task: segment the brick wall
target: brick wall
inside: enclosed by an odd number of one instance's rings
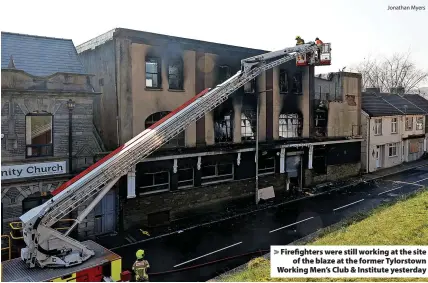
[[[180,190],[159,194],[141,196],[134,199],[128,199],[123,202],[123,212],[124,230],[128,229],[134,226],[142,226],[148,224],[148,214],[169,210],[170,212],[170,220],[172,221],[179,218],[195,209],[230,200],[248,197],[254,194],[255,189],[254,178],[250,179],[229,182],[213,185],[199,187],[185,190]],[[273,174],[275,175],[259,176],[259,188],[274,186],[276,198],[281,198],[285,192],[285,174]]]
[[[318,174],[314,173],[312,169],[305,169],[305,186],[309,186],[321,183],[326,182],[344,179],[349,177],[356,176],[360,173],[361,163],[349,163],[351,164],[331,165],[327,166],[327,174]]]

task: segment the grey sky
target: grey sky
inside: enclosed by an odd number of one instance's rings
[[[333,51],[332,55],[333,65],[329,67],[318,67],[316,73],[334,71],[345,66],[349,67],[362,60],[368,55],[374,56],[389,55],[393,53],[410,51],[419,68],[428,69],[428,38],[427,34],[428,24],[428,0],[360,0],[356,1],[344,0],[303,1],[267,0],[262,1],[238,0],[192,1],[182,0],[168,1],[164,0],[146,1],[89,1],[73,0],[72,2],[48,1],[10,1],[2,1],[1,31],[5,31],[73,39],[76,46],[115,27],[120,27],[241,46],[272,50],[294,45],[294,36],[299,35],[307,41],[312,40],[317,36],[325,42],[331,42]],[[386,11],[389,5],[407,5],[426,6],[424,11]]]

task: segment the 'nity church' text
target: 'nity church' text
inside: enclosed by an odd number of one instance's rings
[[[415,6],[417,5],[407,6],[400,5],[398,6],[388,6],[387,10],[396,10],[398,11],[405,10],[422,11],[426,9],[425,6]]]

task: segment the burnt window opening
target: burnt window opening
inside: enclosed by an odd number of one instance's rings
[[[280,114],[279,119],[279,137],[282,138],[292,138],[301,137],[302,133],[302,120],[301,115],[300,115],[296,113],[290,113],[286,114]]]
[[[318,136],[326,136],[327,132],[327,123],[328,111],[324,106],[320,105],[315,111],[315,135]]]
[[[169,190],[170,186],[170,172],[168,171],[158,171],[156,172],[145,172],[142,174],[141,181],[139,188],[139,194],[145,194],[162,191],[166,191]]]
[[[314,148],[313,155],[313,160],[312,164],[313,172],[317,174],[321,174],[322,175],[327,174],[327,163],[326,159],[327,153],[325,146],[324,147]]]
[[[206,162],[208,163],[203,163],[201,170],[202,175],[201,180],[202,178],[202,184],[204,184],[222,181],[229,180],[233,180],[234,176],[234,166],[233,162]]]
[[[179,168],[177,172],[178,176],[178,188],[184,188],[193,187],[194,185],[194,168],[190,166],[187,167]]]
[[[256,87],[256,79],[255,79],[251,80],[252,81],[246,83],[245,85],[244,83],[244,93],[255,93]]]
[[[257,120],[256,122],[257,116],[256,111],[248,109],[244,110],[242,110],[241,117],[241,140],[244,141],[251,141],[255,140],[256,136],[256,126]]]
[[[44,112],[33,112],[26,115],[26,130],[25,134],[26,138],[26,158],[36,157],[53,156],[53,117],[50,113]]]
[[[292,93],[297,94],[302,94],[303,90],[302,85],[302,73],[295,73],[293,76],[293,82],[292,89]]]
[[[260,159],[259,157],[258,172],[261,176],[262,175],[272,174],[275,173],[275,158],[273,157],[261,157]]]
[[[231,77],[231,67],[227,65],[221,65],[220,67],[219,65],[218,78],[219,84],[223,83],[224,82]]]
[[[186,146],[185,145],[185,132],[183,131],[177,135],[165,144],[161,147],[163,148],[182,147]],[[157,112],[151,115],[146,119],[145,124],[145,128],[147,129],[160,120],[170,113],[171,112],[164,111],[162,112]]]
[[[214,130],[215,142],[218,143],[229,142],[233,142],[233,110],[229,109],[221,111],[215,111],[214,118]]]
[[[161,88],[161,62],[160,58],[151,57],[147,57],[146,60],[145,64],[146,72],[146,87],[149,88]]]
[[[183,62],[181,58],[179,59],[172,59],[168,66],[168,75],[169,89],[176,90],[183,90]]]
[[[288,75],[286,70],[280,70],[279,83],[279,87],[280,93],[288,93],[289,89],[288,79]]]

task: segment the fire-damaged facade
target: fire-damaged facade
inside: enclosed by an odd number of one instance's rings
[[[259,188],[274,187],[275,199],[284,199],[293,188],[298,190],[322,182],[357,175],[360,170],[360,141],[357,131],[360,124],[361,99],[360,75],[341,72],[334,81],[330,79],[318,79],[327,87],[339,83],[338,92],[334,100],[315,97],[318,81],[314,74],[314,67],[296,67],[296,62],[292,61],[268,71],[230,96],[228,100],[196,122],[140,163],[126,176],[121,179],[118,192],[120,203],[117,220],[125,231],[135,225],[154,226],[165,224],[194,215],[193,211],[212,212],[211,207],[231,200],[248,198],[249,203],[254,202],[256,165],[255,160],[256,121],[259,117],[259,158],[258,162]],[[126,142],[203,90],[215,86],[238,72],[241,59],[269,52],[259,50],[199,41],[125,29],[115,29],[77,47],[80,59],[89,72],[95,74],[95,89],[103,94],[95,107],[97,113],[96,124],[101,130],[101,135],[109,151]],[[255,112],[259,102],[259,113]]]

